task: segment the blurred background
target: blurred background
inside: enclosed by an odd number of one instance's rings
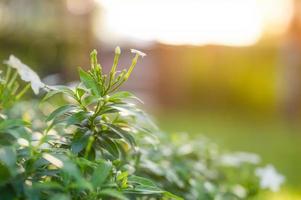
[[[61,84],[71,82],[77,79],[77,66],[88,67],[90,50],[98,49],[102,65],[109,69],[112,64],[115,46],[120,46],[123,51],[120,68],[129,66],[131,61],[130,48],[136,48],[148,54],[139,63],[126,87],[146,102],[144,107],[154,116],[165,132],[187,132],[193,137],[202,134],[211,138],[224,149],[257,152],[266,163],[273,163],[286,177],[286,184],[281,195],[277,195],[274,199],[301,199],[301,193],[301,37],[301,2],[295,0],[158,0],[0,0],[0,59],[3,60],[13,53],[38,72],[47,84]]]

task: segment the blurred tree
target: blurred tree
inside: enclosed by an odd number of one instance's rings
[[[8,54],[15,53],[33,67],[38,67],[39,74],[46,75],[52,73],[62,72],[67,78],[71,79],[73,74],[70,74],[69,71],[75,72],[62,67],[70,66],[75,67],[79,64],[81,65],[88,64],[85,57],[89,52],[93,42],[92,24],[93,5],[94,1],[90,0],[76,0],[72,1],[68,0],[49,0],[45,1],[35,0],[4,0],[0,2],[0,59],[7,58]]]
[[[280,108],[287,118],[288,117],[289,119],[296,118],[300,114],[301,108],[301,2],[298,0],[294,0],[294,12],[292,20],[288,29],[284,37],[285,38],[281,47],[280,54],[281,62],[281,66],[279,70],[279,78],[278,93],[280,104]]]

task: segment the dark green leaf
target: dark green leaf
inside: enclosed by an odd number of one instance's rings
[[[103,124],[106,126],[110,129],[115,133],[121,137],[125,139],[125,141],[126,141],[132,146],[136,146],[136,143],[134,138],[131,134],[126,131],[115,125],[106,123],[107,124]]]
[[[114,158],[118,158],[120,157],[120,153],[118,149],[118,144],[117,144],[112,140],[108,137],[107,136],[103,136],[101,139],[100,144],[103,148],[107,150]]]
[[[80,124],[83,120],[88,119],[87,113],[88,115],[88,113],[84,111],[79,111],[81,112],[78,112],[74,114],[73,114],[69,117],[68,117],[66,126],[77,124]]]
[[[111,163],[106,161],[102,161],[99,165],[94,171],[91,182],[95,189],[102,186],[102,185],[106,180],[108,177],[110,173],[112,168],[112,164]]]
[[[83,135],[81,135],[77,138],[76,138],[72,141],[71,148],[72,152],[77,153],[81,152],[87,145],[89,137],[89,135],[87,134]]]

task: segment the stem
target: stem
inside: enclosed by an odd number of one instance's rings
[[[17,77],[17,72],[15,71],[11,79],[7,85],[8,88],[12,88],[11,87],[15,81]]]
[[[128,71],[125,76],[126,81],[127,80],[132,72],[134,68],[137,63],[139,56],[140,55],[136,54],[132,61],[132,62],[131,66],[130,66]]]
[[[91,150],[92,145],[95,139],[94,136],[90,136],[89,139],[88,143],[85,150],[85,156],[84,156],[87,160],[89,155],[89,154]]]
[[[27,91],[30,87],[31,85],[32,84],[27,84],[16,97],[16,100],[20,99]]]
[[[9,67],[7,68],[6,77],[5,78],[6,82],[8,82],[11,72],[11,68]]]

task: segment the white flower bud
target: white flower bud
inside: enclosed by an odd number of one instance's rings
[[[137,54],[142,57],[146,56],[146,54],[140,51],[135,49],[131,49],[131,53]]]
[[[115,49],[115,54],[121,54],[121,50],[119,46],[118,45]]]

